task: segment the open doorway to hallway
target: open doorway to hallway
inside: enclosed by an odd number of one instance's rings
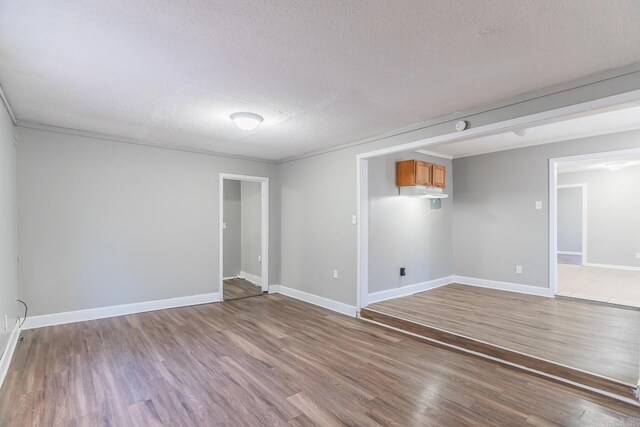
[[[640,307],[640,186],[640,153],[608,153],[604,155],[591,155],[557,160],[557,295],[627,306]]]
[[[222,268],[221,289],[222,299],[226,301],[262,295],[268,290],[265,255],[268,249],[268,237],[266,215],[268,190],[266,178],[237,176],[231,175],[221,175],[221,264]]]

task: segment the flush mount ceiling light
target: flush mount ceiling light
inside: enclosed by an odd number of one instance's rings
[[[230,115],[231,120],[234,122],[237,127],[241,129],[246,131],[250,131],[254,129],[263,121],[263,117],[257,114],[246,112],[238,112]]]
[[[609,169],[609,170],[616,171],[621,169],[627,166],[628,162],[624,161],[617,161],[615,162],[610,162],[605,164],[605,167]]]

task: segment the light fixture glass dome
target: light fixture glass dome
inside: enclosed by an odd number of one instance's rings
[[[263,120],[261,116],[257,114],[246,112],[239,112],[233,113],[230,117],[237,127],[241,129],[246,131],[250,131],[256,128]]]

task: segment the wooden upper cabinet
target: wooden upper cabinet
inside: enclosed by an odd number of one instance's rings
[[[432,182],[434,187],[442,188],[446,188],[446,167],[442,165],[436,164],[432,164]]]
[[[445,179],[446,169],[444,165],[433,164],[418,160],[407,160],[405,161],[400,161],[396,163],[397,173],[397,186],[401,187],[406,186],[424,186],[444,188],[446,184]]]

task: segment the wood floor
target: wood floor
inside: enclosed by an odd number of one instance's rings
[[[223,291],[223,300],[227,301],[261,295],[263,294],[262,287],[254,284],[242,278],[236,278],[224,280]]]
[[[198,426],[226,425],[239,426],[281,425],[300,426],[367,426],[386,425],[411,426],[638,425],[640,409],[606,398],[596,398],[577,389],[483,359],[442,348],[360,320],[349,318],[278,294],[261,297],[153,312],[24,331],[0,394],[0,426],[141,426],[145,425]]]
[[[634,385],[637,383],[640,367],[640,311],[579,301],[540,297],[454,284],[409,296],[373,304],[368,307],[372,310],[418,323],[431,326],[488,343]]]

